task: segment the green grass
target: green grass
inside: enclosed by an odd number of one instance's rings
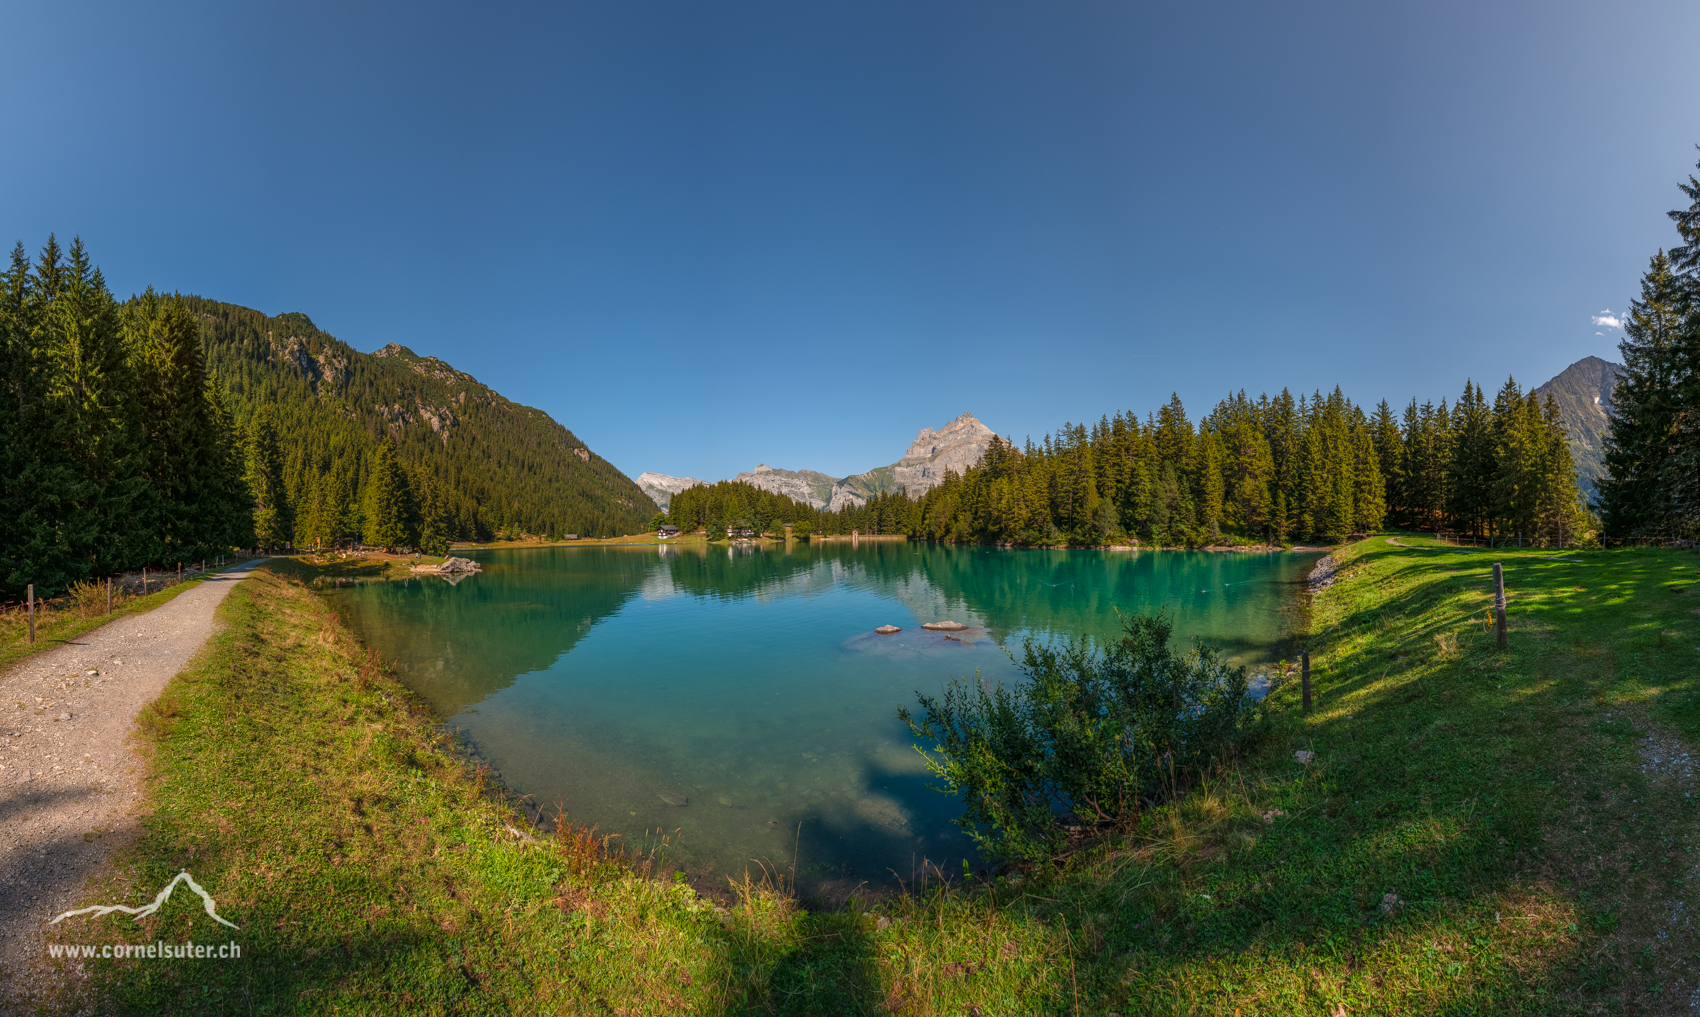
[[[1644,770],[1643,752],[1679,758],[1700,728],[1700,596],[1693,555],[1654,550],[1567,553],[1395,547],[1378,537],[1339,551],[1343,579],[1315,599],[1310,640],[1316,708],[1301,716],[1293,682],[1274,693],[1273,730],[1236,765],[1133,826],[1081,846],[1062,869],[945,890],[937,880],[909,895],[814,912],[785,897],[781,878],[706,897],[670,877],[663,834],[612,862],[571,831],[545,843],[520,843],[518,814],[453,753],[432,722],[298,583],[263,568],[220,608],[229,625],[143,719],[155,766],[146,832],[89,900],[139,903],[187,867],[242,931],[218,928],[182,893],[151,919],[107,918],[56,933],[68,943],[195,939],[243,943],[241,962],[93,962],[88,986],[118,1012],[1010,1014],[1526,1014],[1659,1013],[1687,1009],[1696,984],[1695,830],[1700,777],[1664,762]],[[1503,561],[1511,597],[1511,649],[1496,651],[1488,621],[1490,568]]]

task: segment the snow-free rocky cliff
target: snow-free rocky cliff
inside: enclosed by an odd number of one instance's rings
[[[634,481],[663,511],[667,511],[672,496],[690,487],[702,485],[703,481],[691,477],[679,478],[652,472],[644,472]]]
[[[914,498],[942,483],[946,469],[961,473],[980,460],[995,433],[971,414],[966,412],[939,429],[924,426],[902,458],[892,464],[840,479],[817,471],[777,469],[762,463],[752,471],[739,474],[732,479],[815,506],[835,511],[847,505],[862,505],[871,495],[904,489]],[[671,495],[701,481],[646,472],[636,481],[665,510]]]

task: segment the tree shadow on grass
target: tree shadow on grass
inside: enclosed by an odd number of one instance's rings
[[[773,1013],[809,1017],[889,1013],[877,968],[877,947],[866,928],[873,920],[854,911],[810,916],[807,922],[809,933],[801,946],[784,956],[775,966],[760,998],[747,999],[734,1013]]]

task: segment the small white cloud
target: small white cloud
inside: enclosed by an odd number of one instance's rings
[[[1603,336],[1603,332],[1596,332],[1595,334],[1598,336]]]
[[[1617,329],[1622,327],[1620,318],[1612,314],[1608,308],[1599,315],[1590,317],[1592,322],[1596,327],[1606,327]]]

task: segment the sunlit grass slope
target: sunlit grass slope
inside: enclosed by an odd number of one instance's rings
[[[300,585],[264,569],[226,600],[226,629],[144,720],[155,763],[147,833],[90,901],[142,902],[187,867],[242,929],[231,934],[182,893],[151,919],[107,918],[58,933],[65,941],[238,940],[241,962],[93,962],[87,991],[106,995],[119,1012],[391,1013],[1224,1014],[1628,1013],[1685,1010],[1695,989],[1694,776],[1685,741],[1700,729],[1700,599],[1693,556],[1666,551],[1471,553],[1376,538],[1341,551],[1343,579],[1316,597],[1311,640],[1317,706],[1301,717],[1294,682],[1274,694],[1271,731],[1235,766],[1129,829],[1080,847],[1057,874],[1027,873],[941,892],[938,879],[913,895],[810,912],[759,884],[711,900],[671,878],[660,837],[613,863],[575,835],[524,842],[525,825],[438,736],[433,724]],[[1511,594],[1511,649],[1497,652],[1489,623],[1491,562],[1503,561]]]

